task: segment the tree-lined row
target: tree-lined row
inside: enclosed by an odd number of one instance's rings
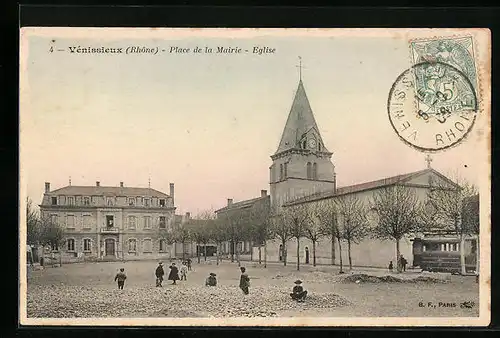
[[[316,266],[316,249],[319,241],[328,238],[331,242],[331,263],[336,264],[337,249],[340,269],[343,270],[342,252],[347,251],[349,270],[353,265],[351,250],[352,245],[368,238],[394,241],[396,262],[400,256],[400,241],[407,236],[412,236],[418,233],[437,230],[451,230],[460,238],[461,270],[465,274],[464,236],[479,233],[479,214],[478,205],[469,202],[477,193],[476,187],[464,181],[460,181],[461,190],[451,187],[448,183],[434,185],[424,201],[418,198],[415,188],[403,185],[396,185],[376,190],[370,197],[362,199],[355,194],[346,194],[318,201],[298,204],[291,202],[276,212],[271,211],[268,204],[261,204],[244,208],[228,209],[217,217],[211,212],[206,212],[177,230],[186,235],[182,240],[205,244],[210,242],[216,244],[219,252],[222,243],[229,242],[231,247],[231,260],[234,253],[238,262],[240,254],[237,244],[244,241],[250,242],[259,249],[259,263],[262,263],[262,249],[264,249],[264,265],[267,260],[266,244],[268,240],[277,240],[283,249],[282,256],[283,264],[287,265],[287,243],[294,238],[296,245],[297,269],[300,269],[300,238],[308,238],[312,243],[312,263]],[[402,269],[398,263],[397,270]]]

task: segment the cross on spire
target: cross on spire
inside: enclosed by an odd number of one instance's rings
[[[69,186],[71,186],[71,176],[69,176]]]
[[[302,72],[302,68],[306,68],[302,66],[302,60],[301,56],[298,56],[299,60],[299,65],[295,67],[299,68],[299,79],[301,82]]]
[[[425,156],[425,160],[427,163],[427,168],[431,168],[431,162],[433,161],[430,155],[428,153],[426,157]]]
[[[149,176],[148,178],[148,188],[152,187],[151,186],[151,180]]]

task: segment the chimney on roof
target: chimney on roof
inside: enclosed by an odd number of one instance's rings
[[[172,204],[175,205],[174,200],[174,192],[175,194],[174,187],[174,183],[171,183],[169,184],[170,188],[170,196],[172,199]]]
[[[267,195],[267,190],[261,190],[261,197],[266,197]]]
[[[96,181],[96,186],[99,187],[100,186],[100,182],[98,181]]]
[[[49,182],[45,182],[45,193],[49,193],[50,191],[50,184]]]
[[[124,187],[124,182],[120,182],[120,187]]]
[[[232,206],[233,203],[233,199],[229,199],[228,197],[227,201],[227,205],[228,207]]]

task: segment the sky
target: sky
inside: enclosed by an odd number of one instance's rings
[[[175,184],[175,203],[179,214],[222,208],[230,197],[237,201],[259,196],[261,188],[269,191],[270,157],[277,149],[299,80],[298,55],[303,61],[302,80],[325,145],[332,153],[339,187],[424,169],[427,165],[424,154],[403,143],[393,130],[387,115],[387,100],[390,88],[398,76],[410,66],[408,44],[404,38],[365,36],[274,36],[270,34],[249,38],[158,35],[145,39],[133,34],[128,37],[112,38],[94,33],[77,37],[31,36],[26,40],[24,82],[20,105],[21,183],[30,198],[40,204],[46,181],[55,189],[68,185],[70,176],[73,185],[94,185],[97,180],[104,186],[118,186],[122,180],[126,186],[147,187],[149,178],[152,188],[168,193],[170,181]],[[485,155],[479,151],[481,130],[475,127],[468,138],[456,147],[432,155],[432,167],[445,174],[456,173],[476,184]],[[155,55],[139,54],[73,54],[68,52],[68,46],[117,47],[140,46],[165,48],[167,52]],[[219,54],[168,53],[170,47],[193,48],[197,46],[215,48],[219,46],[248,48],[249,53],[223,55]],[[251,53],[254,46],[274,48],[274,53],[259,55]],[[50,53],[50,46],[66,51]]]

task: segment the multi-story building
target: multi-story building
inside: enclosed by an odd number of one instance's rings
[[[175,253],[174,245],[169,245],[159,234],[164,230],[170,229],[175,221],[174,190],[174,184],[170,182],[170,193],[166,194],[151,188],[127,187],[121,181],[119,186],[101,186],[99,181],[95,186],[68,186],[50,191],[50,183],[45,183],[45,192],[40,206],[41,216],[49,218],[64,229],[64,239],[59,248],[56,244],[52,250],[60,253],[63,261],[70,261],[92,259],[103,259],[107,260],[170,257]]]

